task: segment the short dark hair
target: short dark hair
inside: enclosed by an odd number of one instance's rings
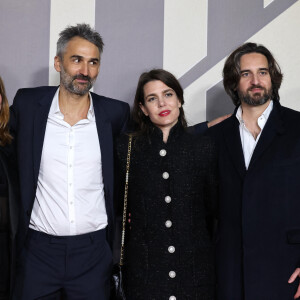
[[[158,80],[163,82],[164,84],[173,89],[181,104],[179,117],[179,121],[184,126],[182,127],[187,127],[187,123],[185,117],[183,107],[182,107],[184,103],[183,90],[179,82],[174,75],[167,71],[162,69],[153,69],[148,72],[142,73],[139,79],[136,91],[133,107],[132,115],[135,126],[136,134],[149,134],[152,127],[152,123],[149,117],[144,115],[140,107],[140,102],[143,106],[145,103],[144,87],[148,82]]]
[[[4,146],[12,141],[12,137],[9,132],[8,124],[9,120],[9,105],[6,94],[4,83],[1,77],[0,78],[0,94],[2,98],[2,103],[0,109],[0,146]]]
[[[59,36],[60,36],[57,42],[57,48],[56,55],[63,59],[63,55],[66,47],[69,41],[75,37],[79,37],[84,39],[94,44],[99,49],[99,53],[100,55],[103,51],[104,44],[102,38],[98,32],[91,28],[89,24],[81,23],[83,24],[78,24],[75,26],[70,26],[66,27],[63,31],[60,32]]]
[[[279,101],[280,99],[278,91],[281,85],[283,75],[279,66],[275,59],[269,50],[265,46],[254,43],[245,43],[232,52],[227,59],[224,66],[223,71],[223,83],[225,90],[232,100],[235,106],[239,106],[241,102],[238,95],[237,88],[241,76],[240,69],[240,60],[243,55],[253,53],[258,53],[263,55],[267,58],[269,71],[271,79],[272,85],[272,94],[271,99],[275,101]]]

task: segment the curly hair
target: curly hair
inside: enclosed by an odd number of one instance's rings
[[[2,99],[0,109],[0,145],[3,146],[10,143],[12,139],[12,137],[9,132],[8,124],[9,120],[9,105],[6,94],[4,83],[1,77],[0,78],[0,95]]]
[[[230,54],[225,63],[223,70],[223,83],[225,90],[232,100],[235,106],[239,106],[241,102],[238,95],[237,88],[241,76],[240,69],[240,60],[243,55],[251,53],[258,53],[263,55],[267,58],[269,71],[271,79],[272,85],[272,94],[271,98],[275,101],[279,101],[280,99],[278,91],[281,85],[282,81],[283,75],[279,66],[275,59],[271,53],[267,48],[262,45],[259,45],[255,43],[245,43]]]

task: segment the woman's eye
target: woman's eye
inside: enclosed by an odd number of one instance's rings
[[[155,97],[150,97],[146,100],[149,102],[151,102],[155,100]]]

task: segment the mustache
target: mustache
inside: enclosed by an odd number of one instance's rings
[[[265,88],[259,85],[252,85],[249,89],[248,87],[248,91],[250,91],[257,88],[265,90]]]
[[[86,76],[81,74],[77,75],[76,74],[73,78],[73,80],[77,79],[82,80],[86,80],[91,83],[91,80],[90,76]]]

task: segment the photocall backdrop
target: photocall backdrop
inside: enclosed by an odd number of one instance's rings
[[[190,125],[205,120],[210,120],[222,114],[232,112],[234,106],[223,90],[222,83],[222,69],[226,58],[231,51],[244,42],[251,41],[263,44],[270,49],[279,63],[284,74],[284,80],[280,92],[282,104],[300,111],[300,86],[299,81],[300,59],[300,5],[299,0],[141,0],[0,0],[0,73],[5,83],[10,104],[18,88],[46,85],[57,85],[60,77],[53,67],[53,59],[55,55],[58,33],[68,25],[84,22],[88,23],[102,35],[105,45],[99,77],[94,87],[96,93],[125,101],[132,104],[135,90],[139,76],[142,72],[155,68],[164,68],[175,74],[183,85],[185,94],[185,110]]]

